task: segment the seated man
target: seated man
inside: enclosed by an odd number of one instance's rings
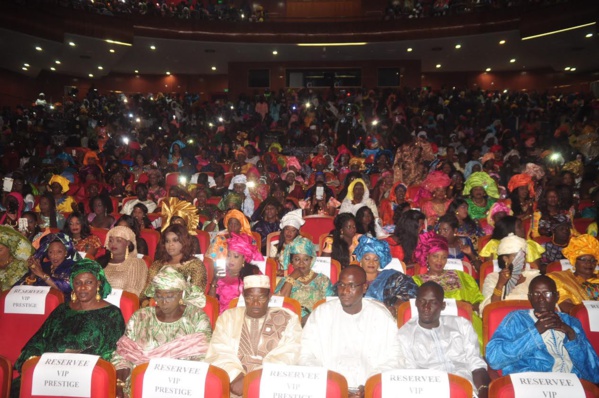
[[[399,346],[396,322],[384,305],[373,300],[362,298],[367,289],[365,272],[361,267],[353,265],[347,267],[341,272],[338,284],[339,299],[326,302],[315,309],[307,320],[302,335],[302,345],[300,365],[324,367],[342,374],[347,380],[350,391],[350,397],[362,397],[364,393],[364,384],[369,377],[380,372],[397,368],[399,363]]]
[[[290,365],[296,365],[300,353],[301,327],[298,315],[285,308],[269,308],[268,304],[270,297],[270,281],[268,276],[262,275],[252,275],[244,278],[244,285],[243,297],[247,307],[238,307],[227,310],[220,315],[217,321],[206,357],[205,361],[226,370],[231,381],[231,393],[241,397],[243,390],[243,380],[245,375],[254,370],[261,368],[263,363],[270,363]]]
[[[431,369],[443,371],[463,377],[471,382],[479,398],[487,397],[490,379],[486,370],[487,364],[481,357],[477,334],[468,320],[457,316],[440,316],[441,311],[445,309],[444,292],[443,288],[435,282],[429,281],[420,286],[416,298],[416,305],[418,312],[418,318],[414,318],[401,327],[398,333],[401,351],[400,358],[400,367],[408,369]]]
[[[123,214],[131,215],[133,209],[136,204],[140,203],[144,204],[147,208],[149,213],[153,213],[157,206],[156,203],[149,199],[148,198],[148,189],[145,183],[138,183],[135,188],[137,199],[127,201],[123,207],[120,213]]]
[[[529,285],[529,301],[534,309],[514,311],[507,315],[495,332],[486,349],[487,361],[490,367],[501,370],[505,376],[513,373],[533,371],[540,372],[557,372],[574,373],[578,377],[594,383],[599,383],[599,358],[585,335],[580,322],[567,314],[555,312],[559,296],[555,282],[545,274],[534,278]]]

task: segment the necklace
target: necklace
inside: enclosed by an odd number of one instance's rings
[[[314,274],[315,274],[314,271],[310,270],[310,271],[307,275],[297,278],[296,280],[302,283],[305,283],[311,280]]]
[[[552,238],[552,243],[556,246],[561,247],[565,247],[569,244],[568,243],[562,244],[556,243],[554,239],[555,238]]]

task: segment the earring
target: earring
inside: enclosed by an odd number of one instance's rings
[[[72,291],[71,296],[71,300],[72,302],[76,302],[77,301],[77,297],[74,291]]]
[[[456,217],[458,215],[458,211],[456,211],[455,213]]]
[[[113,259],[113,254],[114,253],[110,252],[110,258]]]
[[[179,305],[184,305],[184,302],[182,298],[179,300]]]
[[[95,297],[96,301],[98,302],[103,298],[100,295],[99,290],[100,292],[100,288],[98,285],[97,289],[97,293]]]
[[[129,249],[127,245],[126,249],[125,258],[128,258],[129,254]]]

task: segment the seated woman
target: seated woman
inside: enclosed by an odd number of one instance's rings
[[[99,238],[91,233],[89,224],[84,216],[78,212],[73,212],[66,220],[65,225],[62,232],[69,236],[72,240],[76,250],[79,252],[84,252],[91,257],[95,257],[98,250],[102,245],[102,244]]]
[[[471,218],[468,212],[469,208],[468,202],[464,199],[460,197],[456,197],[451,203],[446,214],[453,214],[457,218],[458,224],[457,234],[460,236],[467,237],[471,240],[472,244],[476,247],[478,243],[478,238],[485,235],[485,234],[478,221]]]
[[[71,296],[71,287],[69,280],[72,270],[73,264],[81,259],[70,237],[64,233],[48,234],[41,239],[39,248],[28,260],[28,264],[30,272],[22,276],[14,285],[49,286],[62,291],[65,296],[65,301],[69,300]]]
[[[135,236],[135,244],[137,248],[137,252],[140,254],[147,255],[149,254],[147,243],[144,238],[141,237],[141,232],[139,223],[137,219],[132,216],[128,215],[122,215],[114,226],[122,226],[130,228],[134,232]]]
[[[18,229],[18,221],[22,216],[23,211],[25,206],[23,198],[20,193],[14,192],[10,192],[5,196],[4,201],[4,206],[6,210],[0,214],[0,225],[5,225],[13,227],[14,229]]]
[[[447,192],[448,188],[451,184],[451,180],[447,174],[441,171],[434,171],[428,175],[422,184],[418,195],[414,200],[415,204],[420,204],[421,210],[425,215],[427,220],[427,225],[434,226],[440,217],[446,214],[448,208],[452,200],[447,198]]]
[[[57,211],[54,197],[51,193],[47,192],[41,196],[38,206],[36,207],[36,211],[39,215],[39,224],[41,228],[53,228],[62,229],[65,223],[65,219],[63,215]]]
[[[528,174],[523,173],[521,174],[517,174],[511,177],[508,184],[508,188],[510,192],[509,196],[511,203],[511,208],[515,216],[521,219],[531,218],[533,214],[534,208],[535,193],[534,188],[534,183],[531,176]]]
[[[483,248],[479,254],[485,260],[497,258],[497,248],[500,241],[511,233],[524,239],[525,237],[525,231],[521,220],[514,216],[506,216],[497,222],[490,240]],[[529,263],[531,268],[539,269],[541,257],[545,250],[541,245],[530,239],[527,240],[526,262]]]
[[[595,238],[586,234],[576,237],[572,237],[567,247],[562,250],[563,255],[568,259],[574,268],[566,271],[547,273],[548,276],[555,281],[559,295],[558,306],[562,312],[569,312],[573,306],[581,303],[586,300],[599,301],[599,272],[596,271],[596,266],[599,259],[599,241]]]
[[[260,269],[255,265],[249,263],[252,261],[261,261],[264,259],[250,239],[247,235],[231,233],[227,241],[227,255],[225,265],[223,270],[216,264],[215,280],[213,281],[209,294],[218,299],[221,313],[229,308],[229,303],[234,299],[239,297],[243,292],[243,278],[248,275],[261,274]]]
[[[499,190],[494,180],[486,173],[481,171],[471,174],[466,181],[463,192],[463,196],[469,196],[466,200],[469,206],[468,211],[471,218],[477,220],[486,217],[488,212],[499,196]]]
[[[372,298],[380,302],[384,303],[395,317],[396,311],[395,306],[407,301],[411,298],[415,298],[418,288],[411,277],[395,269],[385,269],[391,261],[391,253],[387,242],[362,235],[359,240],[359,243],[354,252],[356,255],[361,267],[366,271],[368,288],[365,297]]]
[[[282,219],[279,225],[281,232],[277,243],[271,247],[270,254],[277,262],[277,276],[286,276],[287,271],[290,259],[288,247],[300,236],[300,228],[305,222],[302,216],[302,210],[300,209],[288,212]]]
[[[113,288],[121,289],[132,293],[139,297],[146,284],[148,269],[144,260],[137,257],[136,237],[132,230],[125,226],[117,226],[109,230],[106,236],[105,246],[108,252],[105,257],[110,257],[104,269],[107,279]],[[103,264],[99,258],[98,263]]]
[[[203,310],[206,300],[203,292],[195,286],[186,281],[184,276],[171,267],[165,267],[153,278],[147,294],[155,300],[157,306],[143,308],[133,314],[128,323],[125,333],[117,342],[117,348],[111,360],[117,371],[117,396],[123,396],[129,393],[131,371],[135,366],[147,362],[153,358],[166,358],[203,361],[211,338],[212,331],[209,319]]]
[[[317,257],[316,248],[314,244],[308,239],[300,236],[289,245],[287,251],[290,257],[289,261],[294,268],[293,272],[289,275],[281,279],[275,289],[275,293],[285,297],[289,297],[298,301],[302,307],[302,323],[305,323],[305,321],[312,311],[314,304],[325,297],[334,295],[330,279],[326,275],[319,273],[315,273],[312,269]]]
[[[239,234],[248,236],[254,244],[255,243],[249,222],[246,216],[239,210],[234,209],[228,211],[224,217],[224,225],[226,229],[218,233],[212,240],[205,255],[209,257],[214,261],[227,258],[227,239],[233,234]]]
[[[148,180],[148,198],[157,204],[159,199],[167,196],[167,192],[163,186],[163,176],[160,170],[156,169],[152,169],[147,172]]]
[[[353,261],[355,261],[354,250],[358,243],[359,235],[357,233],[357,229],[354,215],[351,213],[340,213],[334,220],[334,225],[335,229],[326,237],[323,243],[322,252],[322,257],[330,257],[338,261],[344,269]]]
[[[376,228],[375,218],[372,212],[368,206],[365,205],[356,211],[356,223],[357,233],[362,235],[366,234],[371,237],[377,237],[377,229],[379,233],[378,237],[379,236],[386,236],[381,228]]]
[[[472,265],[477,272],[479,272],[482,262],[471,240],[468,237],[458,236],[458,219],[452,214],[447,214],[440,218],[437,228],[439,234],[447,239],[449,251],[449,258],[462,260],[467,259]]]
[[[204,291],[207,281],[206,269],[202,261],[192,255],[193,247],[190,240],[197,238],[190,236],[186,228],[178,224],[172,224],[163,231],[156,252],[156,257],[148,272],[147,286],[144,294],[146,298],[148,289],[152,280],[162,268],[169,266],[177,270],[192,284]]]
[[[279,231],[279,214],[281,207],[280,203],[273,198],[267,198],[261,205],[262,210],[258,218],[260,219],[253,225],[252,230],[259,233],[261,237],[261,251],[264,255],[266,252],[266,244],[267,236],[271,233]]]
[[[34,250],[30,242],[22,234],[7,226],[0,226],[0,293],[10,289],[19,279],[28,272],[28,266],[27,259],[33,254]]]
[[[506,203],[502,202],[497,202],[492,205],[489,211],[487,218],[487,224],[483,230],[485,235],[492,235],[495,225],[502,217],[514,215],[511,209]]]
[[[111,286],[107,281],[101,267],[97,262],[87,259],[83,259],[74,264],[69,280],[69,291],[72,291],[72,299],[56,308],[49,316],[33,337],[27,342],[15,364],[15,368],[20,372],[25,361],[34,356],[39,356],[46,352],[61,353],[76,353],[98,355],[103,359],[109,361],[116,347],[117,342],[126,329],[120,309],[103,300],[111,291]],[[11,396],[19,396],[20,380],[13,380]]]
[[[39,225],[38,217],[36,213],[32,211],[26,211],[21,216],[27,220],[27,227],[25,231],[23,231],[23,235],[32,243],[37,241],[42,237],[43,233]]]
[[[380,211],[379,213],[381,220],[383,226],[394,225],[395,223],[393,222],[394,212],[397,207],[406,202],[407,186],[400,182],[396,182],[393,186],[390,191],[389,197],[382,200],[379,207]]]
[[[60,175],[53,175],[48,183],[49,190],[54,198],[57,212],[63,213],[67,212],[72,212],[77,210],[77,203],[72,197],[67,195],[69,189],[70,181]],[[39,204],[37,208],[36,206],[36,211],[40,211]]]
[[[473,313],[473,326],[482,342],[482,319],[477,315],[480,303],[484,300],[484,296],[480,292],[477,282],[467,273],[460,271],[444,269],[447,261],[449,249],[448,244],[446,239],[432,231],[420,235],[418,245],[415,252],[415,256],[421,266],[426,266],[428,270],[426,274],[418,275],[414,276],[414,282],[419,286],[426,282],[431,280],[438,283],[443,287],[445,294],[445,298],[450,298],[465,301],[472,305]]]
[[[154,229],[154,227],[148,216],[148,209],[143,203],[139,203],[134,205],[131,216],[135,218],[139,224],[141,228],[146,229]]]
[[[498,264],[501,271],[490,273],[485,279],[482,289],[482,293],[485,298],[479,307],[479,312],[482,314],[484,307],[493,302],[508,300],[527,300],[529,285],[533,278],[539,275],[540,271],[537,269],[525,270],[525,252],[527,248],[527,241],[511,233],[501,240],[498,249]],[[518,278],[512,277],[514,270]]]
[[[552,262],[559,261],[566,258],[563,254],[563,249],[568,246],[571,236],[571,224],[570,220],[566,218],[562,223],[554,223],[552,226],[552,240],[543,244],[545,251],[542,256],[540,262],[543,267],[545,267]]]
[[[112,201],[108,196],[104,195],[99,195],[92,198],[89,204],[93,212],[87,215],[90,226],[97,228],[102,228],[109,229],[115,223],[115,218],[111,214],[113,211]]]
[[[199,188],[196,193],[196,198],[195,205],[198,210],[198,215],[202,216],[207,220],[213,220],[216,213],[218,209],[216,205],[207,203],[208,198],[210,197],[208,188]]]
[[[340,207],[339,213],[350,213],[355,216],[358,210],[365,205],[370,208],[375,218],[375,222],[380,222],[379,217],[378,210],[374,201],[369,196],[369,190],[365,182],[360,177],[349,184],[347,194]]]
[[[425,222],[425,217],[423,213],[417,210],[408,210],[400,215],[396,224],[393,234],[384,240],[390,245],[391,254],[393,258],[398,258],[405,263],[408,274],[412,275],[415,262],[413,254],[417,246],[420,233],[424,230]]]
[[[532,230],[532,237],[545,236],[552,236],[553,228],[558,224],[562,224],[566,222],[570,223],[571,235],[575,236],[579,235],[572,222],[574,214],[574,208],[570,213],[570,209],[562,208],[558,194],[558,190],[554,188],[545,190],[544,194],[538,204],[538,210],[533,213],[533,221],[531,226]]]

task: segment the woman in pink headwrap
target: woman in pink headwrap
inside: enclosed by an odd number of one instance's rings
[[[18,221],[21,217],[23,212],[24,206],[24,202],[23,198],[21,194],[17,192],[11,192],[6,196],[4,205],[5,205],[6,210],[0,217],[0,225],[7,225],[13,227],[16,231],[18,228]]]
[[[482,342],[482,320],[477,314],[479,305],[484,299],[476,281],[471,276],[464,272],[453,270],[444,270],[446,265],[449,253],[448,241],[442,236],[432,231],[419,235],[419,242],[414,253],[414,256],[422,268],[426,266],[428,270],[426,274],[416,275],[413,280],[419,286],[428,281],[433,281],[441,285],[444,291],[444,297],[468,302],[472,305],[473,311],[473,326],[479,337],[479,342]]]
[[[511,208],[504,202],[497,202],[492,205],[487,218],[487,225],[485,225],[483,229],[486,235],[492,235],[494,227],[496,222],[502,218],[509,215],[513,215]]]
[[[427,219],[427,225],[435,225],[440,217],[446,213],[451,201],[452,200],[447,198],[447,189],[451,184],[451,180],[448,175],[441,171],[434,171],[428,175],[423,183],[415,201],[418,200],[421,204],[421,208]]]
[[[260,269],[255,265],[249,263],[253,261],[263,261],[264,259],[254,244],[249,236],[231,233],[229,239],[227,239],[227,255],[226,259],[218,260],[215,265],[216,271],[216,278],[212,283],[209,294],[218,299],[220,307],[220,314],[228,308],[230,302],[234,299],[239,297],[243,292],[243,278],[248,275],[261,274]],[[225,264],[218,264],[220,260]]]

